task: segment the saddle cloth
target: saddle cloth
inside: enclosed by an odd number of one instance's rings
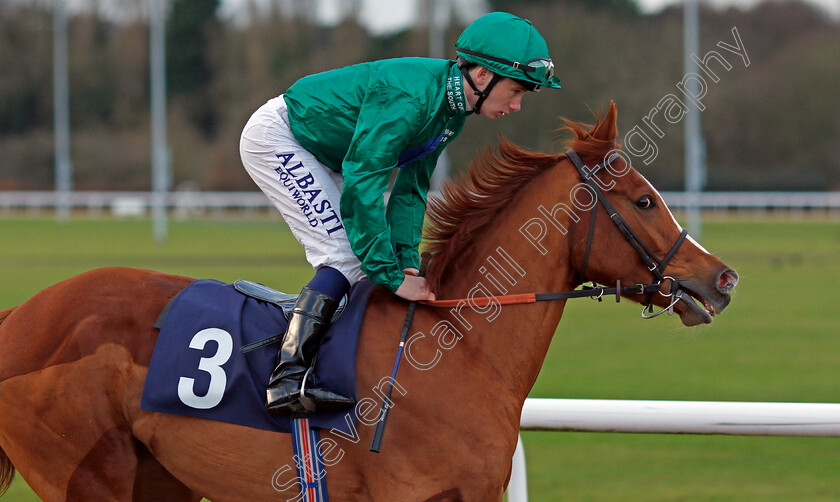
[[[213,280],[196,280],[176,296],[170,304],[154,349],[143,391],[141,408],[151,411],[192,416],[278,432],[290,432],[290,420],[285,417],[274,418],[265,411],[265,387],[276,362],[277,343],[244,354],[240,353],[240,347],[286,331],[287,322],[280,306],[244,295],[228,284]],[[345,310],[324,336],[308,386],[318,385],[358,400],[355,382],[355,361],[359,329],[372,283],[365,279],[352,287]],[[352,407],[349,411],[308,414],[311,427],[341,430],[351,435],[350,425],[356,423]]]

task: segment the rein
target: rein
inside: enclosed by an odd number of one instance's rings
[[[675,243],[661,260],[651,250],[606,198],[600,188],[592,179],[596,173],[610,165],[619,155],[614,154],[591,170],[583,163],[578,153],[571,149],[566,152],[567,158],[574,164],[585,184],[592,190],[614,224],[639,255],[653,276],[653,281],[648,284],[637,284],[630,286],[622,286],[620,280],[616,282],[616,287],[584,286],[580,289],[566,292],[530,293],[485,297],[421,301],[425,305],[438,308],[455,307],[468,302],[475,306],[522,304],[534,303],[538,301],[547,301],[580,298],[589,298],[601,301],[604,296],[615,296],[616,302],[620,301],[621,295],[646,294],[647,298],[643,303],[642,318],[649,319],[658,316],[665,312],[673,314],[673,307],[683,296],[678,280],[673,277],[664,275],[665,268],[681,246],[687,236],[687,230],[683,229]],[[583,283],[586,279],[586,270],[593,239],[597,211],[593,208],[580,277]],[[655,292],[672,299],[670,305],[659,312],[654,312],[652,298]],[[662,292],[662,283],[666,280],[670,281],[667,293]]]
[[[509,295],[439,300],[427,300],[419,302],[424,305],[437,308],[456,307],[460,304],[468,302],[477,307],[486,306],[492,304],[506,305],[519,304],[528,304],[540,301],[547,301],[577,298],[590,298],[596,300],[600,300],[605,296],[615,295],[616,302],[620,301],[621,295],[630,294],[652,294],[660,291],[660,283],[644,284],[638,284],[631,286],[620,286],[622,281],[618,280],[615,287],[585,286],[578,290],[563,292],[537,293],[533,292]]]

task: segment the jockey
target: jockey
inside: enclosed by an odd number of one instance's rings
[[[469,112],[493,119],[520,110],[523,93],[545,87],[560,88],[545,41],[529,21],[497,11],[480,17],[465,29],[456,44],[457,61],[416,58],[403,58],[364,63],[304,77],[256,111],[245,126],[240,143],[241,158],[248,173],[281,213],[316,273],[298,297],[267,388],[267,411],[274,415],[288,415],[303,410],[300,387],[340,300],[353,284],[365,277],[408,301],[435,299],[426,281],[418,273],[421,231],[431,176],[441,151],[459,135]],[[305,391],[308,407],[323,411],[335,411],[353,406],[353,399],[306,384]],[[384,197],[394,168],[398,170],[387,206]]]

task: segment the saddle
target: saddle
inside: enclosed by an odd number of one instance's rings
[[[245,280],[237,280],[233,283],[236,290],[248,296],[259,300],[268,302],[276,305],[282,309],[286,320],[290,318],[293,308],[298,296],[285,293],[275,290],[259,283]]]
[[[234,288],[238,291],[252,298],[268,302],[280,307],[286,320],[290,320],[294,306],[299,295],[292,295],[275,290],[259,283],[243,280],[238,280],[234,282]],[[240,352],[246,353],[261,347],[282,341],[284,334],[282,333],[241,347]],[[339,305],[336,310],[331,319],[331,323],[336,322],[339,318],[345,307],[347,302],[347,295],[341,298]]]

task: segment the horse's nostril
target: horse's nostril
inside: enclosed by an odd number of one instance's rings
[[[727,293],[734,289],[738,282],[738,274],[733,270],[724,270],[720,275],[717,281],[717,290],[722,293]]]

